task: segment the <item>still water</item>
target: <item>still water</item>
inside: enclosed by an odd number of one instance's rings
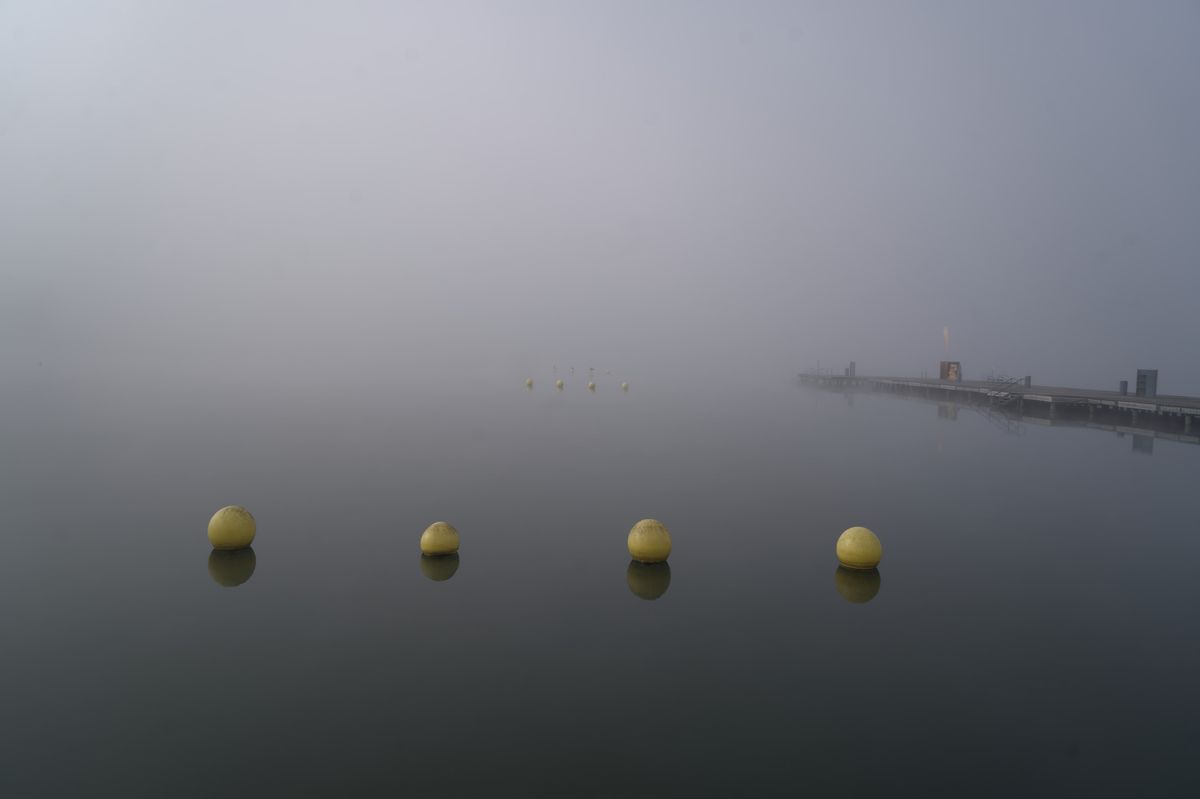
[[[0,423],[3,514],[0,791],[4,796],[931,796],[1175,796],[1189,794],[1200,725],[1196,494],[1200,447],[1160,441],[1149,456],[1108,432],[1027,426],[1011,436],[976,413],[882,395],[848,399],[774,378],[734,387],[710,379],[664,385],[643,374],[621,393],[617,377],[598,377],[594,395],[579,374],[558,394],[548,372],[527,392],[521,374],[454,386],[243,397],[232,391],[80,388],[48,376],[8,385]],[[209,515],[224,504],[245,504],[259,521],[253,553],[213,556],[204,533]],[[675,540],[668,568],[631,567],[624,537],[642,517],[663,519]],[[885,546],[878,574],[838,572],[833,543],[852,524],[874,528]],[[457,562],[423,563],[416,544],[423,528],[444,518],[463,536]]]

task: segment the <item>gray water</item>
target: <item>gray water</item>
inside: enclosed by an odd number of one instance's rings
[[[378,384],[275,392],[80,381],[43,366],[3,386],[0,469],[5,549],[0,561],[0,736],[0,792],[7,796],[831,796],[1175,796],[1191,793],[1192,761],[1200,743],[1195,503],[1200,447],[1160,441],[1149,458],[1112,433],[1028,425],[1009,436],[979,414],[886,396],[847,397],[799,387],[785,374],[740,383],[599,374],[593,395],[580,372],[557,394],[548,368],[526,392],[523,374],[441,384]],[[208,516],[224,504],[244,504],[259,521],[252,554],[213,558],[205,534]],[[663,519],[675,540],[668,570],[631,570],[624,537],[642,517]],[[852,524],[874,528],[886,550],[877,575],[838,572],[833,543]],[[422,529],[439,518],[457,526],[463,540],[458,565],[422,562],[417,544]]]

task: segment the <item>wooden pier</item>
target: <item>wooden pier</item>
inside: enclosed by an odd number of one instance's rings
[[[982,381],[949,381],[930,378],[915,378],[848,376],[814,372],[799,374],[799,383],[844,392],[868,391],[897,393],[945,402],[986,407],[1012,418],[1037,424],[1058,423],[1087,426],[1114,432],[1150,436],[1200,445],[1200,397],[1164,395],[1149,397],[1097,390],[1034,385],[1026,385],[1025,380],[1005,379]]]

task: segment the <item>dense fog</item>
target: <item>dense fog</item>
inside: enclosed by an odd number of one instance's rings
[[[9,385],[53,377],[55,390],[142,383],[214,390],[302,390],[333,380],[344,388],[551,376],[553,366],[675,379],[767,379],[857,360],[859,374],[921,374],[944,357],[943,328],[968,377],[1032,374],[1038,383],[1111,387],[1141,366],[1161,369],[1159,391],[1200,393],[1196,351],[1200,237],[1200,9],[1193,3],[340,3],[149,2],[11,2],[0,4],[0,357]]]

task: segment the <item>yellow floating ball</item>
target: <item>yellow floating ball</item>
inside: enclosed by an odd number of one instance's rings
[[[214,549],[225,550],[236,550],[249,547],[256,534],[256,525],[255,520],[248,510],[240,506],[227,506],[217,511],[210,520],[208,527],[208,537]]]
[[[214,550],[210,552],[208,563],[208,570],[211,578],[219,585],[226,587],[236,587],[248,581],[254,572],[256,564],[256,557],[254,551],[251,547],[238,550]]]
[[[669,564],[665,562],[657,563],[644,563],[632,559],[627,570],[627,583],[630,590],[634,595],[644,600],[656,600],[665,594],[670,585],[671,573]]]
[[[456,552],[448,555],[421,555],[420,568],[425,577],[433,581],[444,581],[450,579],[457,572],[460,562],[460,557]]]
[[[458,551],[460,543],[459,535],[456,529],[448,523],[439,521],[430,525],[423,533],[420,540],[420,549],[423,554],[432,556],[441,555],[448,555]]]
[[[882,546],[877,536],[870,529],[863,527],[851,527],[843,532],[837,541],[836,552],[839,561],[845,566],[852,569],[871,569],[878,565],[882,557]]]
[[[859,604],[871,601],[879,593],[881,582],[880,574],[878,569],[851,569],[840,565],[835,572],[835,586],[840,595],[849,602]]]
[[[532,389],[534,385],[534,382],[532,378],[527,378],[525,382],[525,386],[530,389]]]
[[[555,388],[560,391],[564,389],[564,382],[561,378],[555,381]]]
[[[596,384],[593,382],[588,382],[587,385],[587,389],[592,392],[595,392],[596,388]]]
[[[622,391],[627,391],[629,390],[629,386],[628,382],[623,382],[619,385]]]
[[[672,549],[671,537],[665,525],[659,521],[652,519],[643,519],[633,526],[628,536],[627,543],[629,552],[633,559],[645,563],[654,563],[666,561]]]

